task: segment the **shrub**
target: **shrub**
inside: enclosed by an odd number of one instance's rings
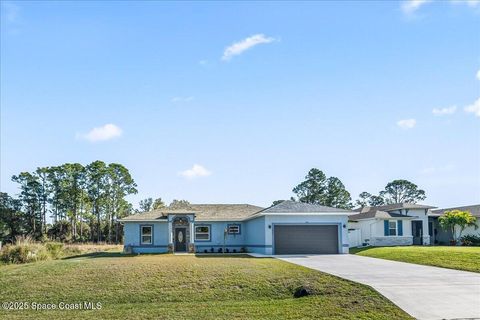
[[[48,252],[53,259],[59,259],[63,254],[63,250],[64,246],[63,243],[57,242],[48,242],[44,244]]]
[[[21,244],[9,245],[5,246],[0,253],[0,260],[6,263],[26,263],[44,260],[51,258],[45,246],[41,244],[29,243],[19,243]]]
[[[474,235],[465,235],[460,239],[463,246],[480,246],[480,236]]]

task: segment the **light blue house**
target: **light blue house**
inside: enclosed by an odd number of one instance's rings
[[[124,243],[126,252],[140,253],[189,252],[203,253],[220,252],[248,252],[266,254],[325,254],[348,253],[348,216],[352,211],[291,201],[285,201],[266,209],[248,204],[194,204],[179,208],[165,208],[130,216],[120,220],[124,225]]]

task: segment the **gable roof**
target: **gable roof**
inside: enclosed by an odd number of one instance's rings
[[[389,211],[397,210],[402,209],[432,209],[437,207],[426,205],[417,204],[411,203],[399,203],[397,204],[393,204],[378,206],[374,206],[360,207],[353,210],[359,212],[364,212],[372,210]]]
[[[321,205],[305,203],[288,200],[279,203],[256,213],[258,214],[275,213],[335,213],[350,213],[353,211],[344,209],[330,207]]]
[[[167,208],[163,208],[143,213],[132,215],[119,220],[124,222],[133,221],[154,221],[152,220],[166,221],[169,214],[195,214],[195,221],[237,221],[248,217],[257,212],[261,211],[264,208],[248,204],[192,204],[185,207],[171,209]]]
[[[354,221],[376,218],[382,219],[397,218],[414,218],[413,216],[402,214],[390,212],[374,209],[356,214],[351,215],[349,216],[349,220]]]
[[[473,216],[480,217],[480,204],[476,205],[473,205],[456,207],[433,210],[432,209],[432,213],[435,215],[443,215],[446,211],[457,210],[465,211],[469,211]]]

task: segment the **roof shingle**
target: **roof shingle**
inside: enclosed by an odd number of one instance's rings
[[[257,213],[319,213],[326,213],[330,212],[335,213],[344,213],[353,212],[350,210],[330,207],[321,205],[305,203],[287,200],[278,204],[265,209]]]
[[[397,204],[392,204],[379,206],[365,207],[361,207],[354,209],[354,211],[361,212],[369,211],[373,209],[378,210],[385,211],[389,211],[403,209],[432,209],[437,207],[426,205],[417,204],[411,203],[399,203]]]
[[[433,213],[436,215],[442,215],[447,211],[457,210],[464,211],[469,211],[473,216],[480,217],[480,204],[476,205],[475,205],[456,207],[442,209],[432,210],[432,214]]]
[[[375,210],[371,210],[355,214],[349,216],[349,220],[354,221],[355,221],[374,218],[384,219],[395,218],[413,218],[413,216],[408,215],[389,212],[385,211],[377,210],[373,209]]]
[[[263,209],[262,207],[246,204],[192,204],[182,208],[168,209],[170,208],[163,208],[144,213],[129,216],[119,220],[124,222],[142,220],[165,220],[169,214],[195,214],[195,220],[200,221],[223,221],[221,220],[235,221],[242,220]]]

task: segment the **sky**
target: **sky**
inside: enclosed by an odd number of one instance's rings
[[[355,200],[360,192],[378,193],[390,180],[407,178],[426,191],[426,204],[448,207],[480,203],[480,1],[273,2],[92,2],[1,1],[1,72],[0,191],[16,194],[18,190],[10,176],[39,167],[72,162],[87,164],[96,160],[123,164],[129,169],[138,186],[138,194],[128,198],[136,205],[142,198],[185,199],[193,203],[248,203],[268,207],[274,200],[291,198],[293,187],[302,181],[311,167],[320,168],[326,175],[339,177]]]

